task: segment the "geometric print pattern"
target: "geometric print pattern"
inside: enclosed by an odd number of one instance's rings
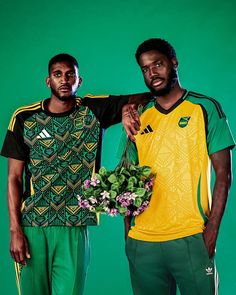
[[[198,99],[196,103],[191,102],[188,98],[195,99],[191,94],[187,93],[183,99],[175,104],[169,111],[162,112],[158,106],[151,102],[140,118],[142,131],[147,126],[151,126],[153,132],[143,133],[139,133],[136,137],[136,144],[140,166],[147,165],[152,167],[152,171],[157,175],[150,204],[146,211],[135,218],[135,225],[129,235],[133,238],[148,241],[167,241],[202,232],[204,228],[205,217],[209,215],[209,202],[211,198],[210,187],[210,166],[207,143],[207,135],[206,130],[210,131],[213,123],[205,118],[202,104],[206,101],[206,104],[210,105],[219,122],[220,119],[216,109],[211,101],[207,99],[204,100]],[[217,122],[214,122],[216,127]]]
[[[28,194],[24,197],[24,201],[22,209],[22,226],[64,226],[97,225],[97,219],[96,214],[90,212],[86,209],[79,208],[78,203],[78,195],[82,194],[81,187],[84,181],[91,178],[95,163],[97,151],[100,129],[100,124],[92,112],[88,107],[80,105],[75,108],[73,112],[64,116],[51,116],[41,109],[33,111],[31,115],[27,117],[24,123],[24,142],[29,147],[30,155],[27,165],[27,182],[26,186],[30,187]]]

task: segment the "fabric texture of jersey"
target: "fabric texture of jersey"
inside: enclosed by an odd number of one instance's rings
[[[140,215],[135,218],[135,224],[129,232],[129,236],[135,239],[146,241],[166,241],[193,235],[202,232],[208,217],[211,205],[210,180],[210,162],[209,155],[228,147],[233,148],[234,142],[226,118],[218,102],[208,97],[192,92],[186,92],[182,98],[168,110],[164,110],[160,105],[152,101],[145,108],[141,116],[141,128],[136,137],[136,146],[140,165],[146,165],[151,166],[153,171],[156,175],[153,193],[149,207]]]
[[[121,115],[121,108],[127,101],[127,97],[113,97],[103,98],[86,97],[83,99],[77,99],[74,108],[68,112],[58,114],[50,113],[47,109],[48,99],[42,101],[19,109],[14,114],[10,122],[8,130],[1,153],[3,156],[19,160],[25,161],[25,188],[23,196],[22,209],[22,226],[66,226],[97,225],[97,216],[86,209],[83,209],[78,206],[78,197],[81,193],[81,187],[84,181],[91,178],[93,172],[99,168],[100,161],[101,147],[102,129],[120,121]]]

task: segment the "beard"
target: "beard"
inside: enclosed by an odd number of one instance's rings
[[[146,80],[145,83],[146,85],[154,96],[163,96],[170,93],[171,89],[173,88],[176,83],[178,76],[177,77],[177,72],[173,67],[167,78],[167,83],[165,87],[159,90],[154,89],[154,88],[146,83]]]
[[[60,95],[60,93],[56,90],[52,88],[51,87],[51,91],[53,95],[57,97],[60,101],[69,101],[75,98],[76,96],[76,92],[74,93],[69,94],[71,95]]]

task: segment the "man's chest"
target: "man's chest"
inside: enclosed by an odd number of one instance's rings
[[[91,159],[94,158],[90,153],[94,154],[96,149],[100,131],[100,125],[99,123],[93,114],[88,108],[84,107],[74,112],[67,116],[61,116],[53,117],[43,113],[36,114],[27,119],[24,123],[24,138],[25,144],[29,147],[30,155],[30,160],[38,163],[43,162],[50,164],[60,161],[61,162],[71,162],[73,158],[82,158],[86,156]]]

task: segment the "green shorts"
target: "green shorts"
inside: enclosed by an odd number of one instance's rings
[[[175,290],[174,286],[176,283],[180,291],[181,295],[213,295],[217,294],[218,286],[218,278],[213,259],[209,259],[208,253],[203,240],[202,234],[197,234],[192,236],[165,242],[151,242],[141,241],[130,238],[127,239],[126,246],[126,252],[129,262],[130,272],[133,291],[135,295],[152,295],[156,294],[165,295],[175,294]]]
[[[84,225],[83,227],[25,227],[23,230],[28,240],[31,258],[27,260],[27,265],[23,266],[16,263],[15,262],[17,283],[19,292],[19,295],[81,295],[83,292],[87,269],[89,261],[89,246],[87,229]]]

